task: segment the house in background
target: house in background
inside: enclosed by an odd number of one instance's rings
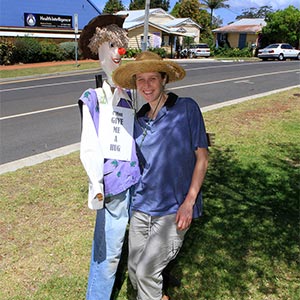
[[[0,0],[0,40],[13,40],[17,37],[22,37],[27,36],[42,39],[51,39],[58,42],[67,41],[73,41],[78,38],[83,27],[94,17],[101,13],[97,6],[90,0],[67,0],[63,1],[57,0],[48,1],[32,0],[25,1],[15,0]],[[183,44],[183,38],[188,37],[195,43],[199,42],[201,26],[193,21],[189,18],[176,18],[169,14],[161,8],[149,9],[149,27],[147,41],[149,47],[163,47],[172,56],[177,51],[179,46]],[[123,27],[128,30],[128,34],[130,39],[128,47],[140,49],[144,39],[145,10],[136,10],[132,11],[121,11],[116,14],[127,15]]]
[[[171,53],[171,57],[177,50],[177,48],[183,44],[183,37],[190,37],[195,43],[199,42],[201,26],[193,21],[189,18],[176,18],[169,14],[161,8],[154,8],[149,10],[149,27],[147,40],[148,47],[155,48],[162,48],[166,49],[167,53]],[[133,10],[129,11],[120,11],[115,14],[122,15],[128,14],[123,25],[124,28],[128,30],[129,42],[129,48],[141,49],[144,41],[145,10]]]
[[[215,36],[215,42],[216,46],[222,46],[226,45],[232,48],[237,48],[242,49],[246,47],[250,47],[255,48],[259,47],[260,39],[260,35],[263,27],[267,25],[263,18],[255,18],[251,19],[246,17],[245,19],[241,19],[226,26],[222,27],[212,30]]]

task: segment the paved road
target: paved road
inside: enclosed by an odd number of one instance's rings
[[[0,123],[1,137],[0,164],[4,164],[66,146],[78,143],[80,138],[80,119],[76,101],[84,90],[95,85],[94,74],[101,73],[99,69],[80,73],[49,76],[27,79],[19,79],[1,82],[1,108]],[[168,85],[169,90],[184,96],[188,95],[195,99],[201,107],[227,102],[234,99],[259,94],[292,86],[299,85],[299,61],[271,62],[221,62],[201,60],[192,60],[192,62],[184,60],[177,61],[185,68],[187,75],[185,79],[179,82]]]

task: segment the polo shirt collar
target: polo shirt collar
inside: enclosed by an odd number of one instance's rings
[[[171,92],[169,94],[168,92],[168,97],[164,105],[167,109],[168,109],[175,105],[176,101],[178,97],[177,95]],[[145,103],[138,112],[137,115],[138,118],[141,117],[145,116],[148,111],[150,110],[150,106],[149,103]]]

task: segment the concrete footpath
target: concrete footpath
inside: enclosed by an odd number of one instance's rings
[[[39,163],[62,156],[66,155],[79,150],[80,148],[80,143],[76,143],[71,145],[66,146],[53,150],[45,152],[18,160],[0,165],[0,174],[14,171],[24,167],[32,166]],[[289,90],[295,88],[299,88],[299,84],[295,86],[289,87],[255,95],[232,100],[200,108],[202,112],[206,112],[212,110],[239,103],[261,97],[267,96],[276,93]],[[69,61],[65,62],[53,62],[33,64],[20,65],[8,66],[0,66],[0,72],[4,68],[26,68],[46,66],[74,63],[74,61]],[[81,62],[88,62],[88,60],[85,60]],[[91,62],[95,62],[94,60],[90,60]]]

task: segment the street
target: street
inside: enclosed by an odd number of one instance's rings
[[[77,102],[82,93],[89,87],[95,88],[95,74],[98,72],[94,70],[85,72],[60,75],[40,76],[36,78],[7,80],[1,82],[1,112],[0,121],[1,139],[0,164],[3,164],[79,142],[80,138],[80,117]],[[194,98],[202,108],[214,104],[292,86],[299,85],[299,61],[233,62],[208,61],[195,59],[191,60],[176,60],[185,68],[187,75],[182,81],[167,85],[168,90],[182,96],[188,96]]]

